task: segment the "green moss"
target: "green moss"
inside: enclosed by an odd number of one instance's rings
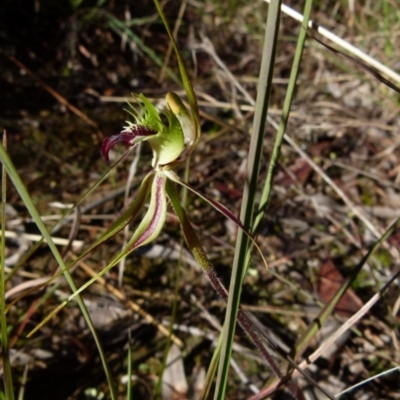
[[[375,258],[386,268],[390,267],[392,260],[390,253],[387,249],[379,249],[375,254]]]
[[[366,192],[362,193],[360,197],[363,205],[368,206],[373,206],[375,203],[375,199],[373,195],[368,193],[364,193]]]

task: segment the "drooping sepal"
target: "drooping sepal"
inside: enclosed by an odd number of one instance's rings
[[[140,246],[142,246],[154,240],[159,234],[165,222],[167,210],[166,187],[165,189],[167,178],[164,173],[165,172],[159,171],[154,174],[151,190],[151,196],[149,208],[146,214],[134,233],[127,246],[127,250],[129,253]]]
[[[170,170],[166,170],[165,174],[169,180],[187,188],[201,198],[210,205],[223,215],[229,219],[247,235],[250,240],[256,248],[263,261],[264,265],[268,268],[267,262],[260,248],[253,237],[249,231],[243,224],[238,217],[237,217],[226,207],[222,204],[212,199],[200,192],[184,181],[178,177],[174,171]],[[169,197],[169,191],[168,194]]]

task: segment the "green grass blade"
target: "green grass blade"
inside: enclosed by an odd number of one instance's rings
[[[78,206],[96,190],[103,181],[107,178],[117,165],[124,161],[131,151],[131,148],[101,176],[77,201],[70,209],[66,210],[65,214],[55,223],[50,231],[52,233],[55,231],[77,206]],[[36,251],[40,247],[44,240],[44,237],[33,246],[29,249],[27,253],[23,255],[23,256],[19,262],[6,277],[6,282],[14,276],[15,274],[27,261]],[[94,245],[90,248],[93,249]]]
[[[363,267],[370,257],[395,230],[400,224],[400,218],[398,218],[375,243],[355,267],[332,298],[323,308],[315,319],[297,341],[293,348],[291,355],[292,355],[293,360],[300,355],[313,337],[321,328],[323,324],[332,312],[342,296],[355,280]]]
[[[259,79],[258,93],[253,127],[253,131],[248,159],[247,178],[242,200],[241,219],[245,227],[249,230],[253,217],[254,203],[263,144],[266,117],[272,82],[272,78],[279,24],[280,10],[280,0],[271,2],[269,9],[263,47],[263,55]],[[230,289],[223,332],[224,338],[222,347],[215,394],[214,399],[225,399],[229,370],[230,360],[238,310],[240,302],[241,287],[245,272],[245,267],[248,261],[247,252],[248,254],[249,238],[239,230],[238,235],[230,285]]]
[[[259,208],[259,211],[256,216],[254,226],[254,230],[257,230],[262,219],[272,190],[272,183],[280,153],[280,151],[289,116],[290,110],[294,95],[298,73],[307,34],[307,28],[312,6],[312,0],[307,0],[305,5],[302,26],[300,30],[294,59],[287,89],[280,122],[272,153],[266,180],[264,185]]]
[[[6,399],[13,400],[14,398],[13,382],[9,354],[9,347],[7,323],[6,313],[5,308],[6,308],[5,291],[5,234],[6,212],[7,175],[5,166],[3,164],[2,169],[2,185],[1,189],[2,193],[1,212],[1,234],[0,257],[0,314],[2,358],[3,370],[3,379]],[[7,139],[6,132],[3,135],[3,143],[6,147]]]
[[[15,187],[42,235],[47,242],[50,249],[63,272],[72,292],[76,292],[76,287],[71,275],[66,267],[61,255],[53,241],[49,232],[44,224],[25,187],[16,169],[8,155],[4,147],[0,144],[0,159]],[[118,398],[117,397],[113,380],[103,349],[96,331],[92,322],[88,311],[81,297],[77,295],[77,301],[82,313],[96,343],[103,366],[105,372],[107,377],[111,398],[115,400]]]
[[[177,45],[162,8],[158,0],[154,0],[155,5],[160,16],[164,24],[166,30],[173,46],[174,51],[177,59],[180,73],[181,74],[182,82],[186,92],[190,106],[192,119],[194,124],[194,128],[197,136],[196,143],[198,140],[200,135],[199,112],[196,95],[195,95],[193,87],[185,66],[181,55],[179,49]]]
[[[125,35],[131,40],[136,43],[139,47],[157,66],[162,67],[164,63],[162,59],[150,48],[130,29],[126,26],[125,22],[121,21],[112,15],[104,11],[102,12],[108,20],[109,27],[117,34],[121,36]],[[168,67],[166,70],[171,79],[176,83],[180,85],[180,81],[177,75]]]
[[[209,396],[211,389],[212,384],[214,380],[215,375],[217,374],[218,366],[222,344],[222,340],[223,338],[221,334],[218,339],[217,345],[213,353],[213,355],[208,368],[201,400],[205,400],[210,398]]]
[[[131,335],[131,331],[129,331],[128,338],[128,348],[127,367],[127,399],[133,399],[132,394],[132,350]]]

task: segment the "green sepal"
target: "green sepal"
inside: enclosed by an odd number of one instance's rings
[[[168,109],[166,109],[163,113],[167,118],[169,123],[168,127],[164,127],[164,130],[156,135],[149,138],[148,140],[153,150],[153,166],[162,166],[173,162],[181,155],[184,150],[185,143],[184,142],[184,134],[180,123],[175,114]]]
[[[89,286],[113,267],[119,263],[122,259],[139,247],[148,243],[155,239],[159,234],[164,224],[166,216],[167,204],[165,189],[167,179],[164,173],[160,171],[154,174],[152,173],[147,176],[148,183],[151,183],[151,198],[149,208],[145,216],[135,231],[132,237],[122,252],[121,252],[101,271],[87,282],[73,294],[69,297],[68,301],[72,300],[77,295]],[[141,198],[147,198],[148,191],[147,190],[148,186],[146,184],[146,193],[141,193]]]
[[[178,95],[173,92],[169,92],[166,96],[167,105],[170,109],[176,116],[181,126],[184,135],[185,145],[189,147],[190,152],[192,148],[195,145],[198,139],[194,125],[189,112]]]
[[[165,189],[167,178],[163,171],[159,171],[154,174],[151,190],[151,197],[149,207],[144,218],[140,223],[126,247],[126,250],[122,252],[126,255],[137,248],[146,244],[154,240],[159,234],[165,222],[167,210],[167,202]]]
[[[154,176],[154,172],[150,172],[144,179],[139,189],[138,190],[134,199],[127,209],[110,225],[105,233],[88,249],[76,259],[67,268],[71,268],[90,253],[97,247],[116,235],[119,232],[127,225],[134,220],[142,209],[148,198],[150,193],[150,191]]]

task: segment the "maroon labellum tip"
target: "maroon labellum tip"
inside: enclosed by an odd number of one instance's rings
[[[135,145],[135,139],[137,138],[155,135],[157,132],[145,126],[139,125],[133,125],[120,133],[106,138],[103,140],[101,152],[104,159],[107,164],[109,161],[109,152],[115,145],[119,143],[123,143],[129,146]]]

